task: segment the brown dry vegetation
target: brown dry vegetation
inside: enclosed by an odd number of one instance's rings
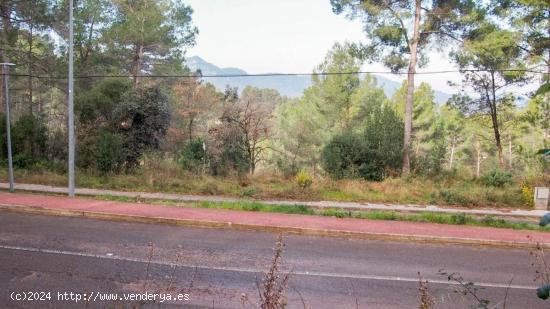
[[[327,177],[317,176],[310,187],[304,189],[292,178],[288,178],[272,173],[259,171],[253,176],[214,177],[207,175],[198,175],[182,170],[170,160],[149,159],[144,161],[141,167],[130,173],[103,175],[96,172],[80,170],[77,175],[77,187],[112,189],[127,191],[167,192],[174,193],[206,195],[218,195],[257,199],[353,201],[359,202],[450,205],[464,207],[531,208],[530,197],[522,193],[522,180],[503,187],[493,187],[484,185],[481,181],[464,178],[455,175],[443,176],[436,178],[419,177],[397,178],[388,178],[381,182],[376,182],[361,180],[334,180]],[[44,170],[26,170],[18,169],[16,173],[16,182],[62,186],[66,185],[66,174]],[[1,170],[0,177],[6,178],[6,170]]]

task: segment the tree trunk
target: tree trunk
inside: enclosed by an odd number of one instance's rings
[[[194,121],[194,117],[190,117],[189,121],[188,130],[189,142],[191,142],[193,138],[192,135]]]
[[[410,152],[412,129],[412,123],[414,100],[414,82],[417,58],[417,50],[419,38],[419,33],[421,9],[421,0],[415,0],[415,9],[414,32],[412,42],[408,42],[410,50],[410,60],[408,69],[407,84],[407,91],[405,111],[405,119],[403,151],[403,164],[402,173],[405,177],[410,174]]]
[[[491,72],[492,84],[491,82],[492,96],[490,102],[488,102],[490,110],[491,117],[494,134],[496,146],[498,151],[499,161],[499,165],[501,169],[505,170],[505,164],[502,145],[501,141],[501,137],[499,128],[498,119],[497,102],[496,95],[494,71]]]
[[[453,137],[453,141],[451,143],[451,150],[449,164],[449,169],[452,170],[453,166],[454,157],[455,149],[455,140]]]
[[[139,82],[139,75],[141,71],[142,60],[143,56],[143,45],[137,45],[135,48],[134,57],[132,67],[132,73],[134,80],[134,87],[138,86]]]

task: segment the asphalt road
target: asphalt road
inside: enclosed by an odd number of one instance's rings
[[[118,293],[118,297],[128,297],[128,293],[166,293],[187,295],[190,299],[143,305],[147,308],[235,308],[248,308],[259,308],[257,282],[261,282],[262,274],[270,266],[276,234],[229,230],[189,228],[161,225],[114,222],[74,218],[27,215],[0,212],[0,308],[133,308],[136,302],[75,301],[61,299],[59,293],[72,292],[79,295],[96,296],[100,293]],[[418,272],[429,281],[430,293],[436,298],[437,308],[469,308],[475,301],[472,296],[457,293],[458,285],[449,284],[446,277],[437,273],[442,269],[448,272],[457,272],[468,282],[475,282],[480,289],[476,294],[501,308],[505,296],[507,300],[506,308],[550,308],[550,301],[539,300],[535,294],[534,270],[529,252],[525,250],[480,248],[465,246],[452,246],[286,235],[284,239],[283,268],[291,271],[287,293],[289,308],[360,308],[418,308]],[[24,295],[45,299],[49,292],[50,300],[14,301],[10,299],[25,292],[45,292]]]

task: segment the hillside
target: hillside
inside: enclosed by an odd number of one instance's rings
[[[311,85],[311,80],[310,76],[240,76],[236,77],[205,77],[204,80],[214,84],[218,89],[222,90],[228,85],[234,87],[238,87],[241,91],[246,85],[262,88],[269,88],[278,90],[282,94],[289,97],[297,97],[301,95],[305,89]],[[244,75],[248,73],[242,69],[231,67],[225,68],[221,68],[197,56],[193,56],[186,59],[188,67],[192,70],[201,70],[203,75]],[[400,83],[386,78],[379,75],[375,75],[379,85],[383,88],[387,96],[391,97],[400,86]],[[437,103],[444,103],[452,95],[439,91],[435,91],[435,95]]]

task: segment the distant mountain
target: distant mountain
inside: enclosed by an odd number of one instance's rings
[[[260,88],[265,88],[276,89],[283,95],[290,97],[298,97],[302,95],[304,89],[308,88],[311,84],[311,76],[291,76],[285,75],[283,76],[249,76],[227,77],[205,77],[204,80],[211,83],[221,90],[225,89],[226,85],[237,87],[240,91],[246,86],[252,86]],[[221,68],[197,56],[193,56],[186,59],[188,67],[193,71],[200,70],[203,75],[244,75],[248,73],[242,69],[229,67],[227,68]],[[379,75],[375,75],[378,83],[384,90],[387,96],[391,97],[400,87],[402,83],[391,80]],[[435,91],[435,98],[438,103],[445,103],[451,94]]]

